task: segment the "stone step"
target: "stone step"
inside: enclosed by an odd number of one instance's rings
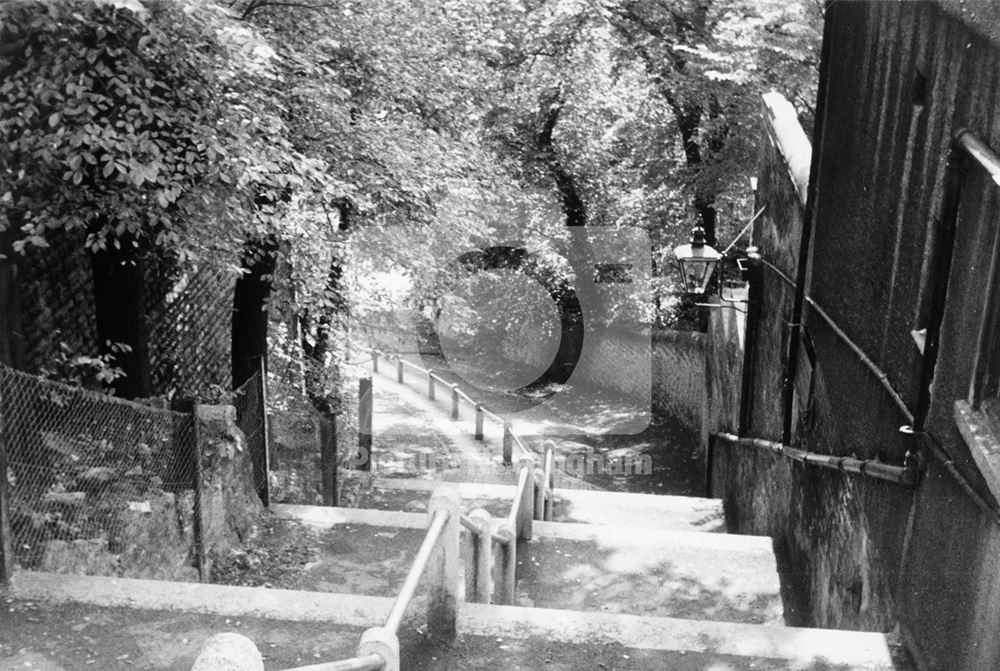
[[[582,668],[671,669],[675,671],[790,669],[817,671],[831,669],[881,671],[895,669],[883,634],[770,626],[724,622],[462,603],[458,619],[459,639],[452,645],[433,644],[419,634],[425,623],[425,613],[411,607],[400,632],[404,668],[543,668],[559,671]],[[325,639],[343,641],[343,650],[325,649],[323,659],[310,659],[311,664],[353,654],[351,643],[363,628],[382,625],[394,598],[288,590],[24,572],[14,575],[6,594],[11,612],[21,603],[51,605],[78,604],[72,611],[81,616],[91,608],[101,623],[118,617],[127,629],[130,608],[146,623],[142,631],[154,631],[151,621],[160,613],[169,631],[185,631],[184,619],[207,615],[252,619],[253,623],[321,622]],[[66,609],[50,608],[54,618]],[[72,659],[71,649],[61,658]],[[118,668],[110,659],[108,669]],[[269,631],[262,625],[256,631]]]
[[[717,534],[649,528],[535,521],[532,540],[518,544],[517,604],[569,609],[782,625],[783,621],[780,585],[770,537]],[[395,594],[422,539],[427,522],[426,513],[282,505],[274,505],[273,510],[281,519],[297,522],[307,528],[298,544],[317,547],[317,556],[287,586],[375,595]]]
[[[725,532],[721,500],[693,497],[570,489],[557,489],[552,521],[590,524],[613,525],[708,532]],[[456,489],[465,509],[483,507],[495,516],[504,516],[509,511],[514,492],[513,485],[441,482],[432,480],[380,478],[374,481],[374,492],[364,501],[366,505],[388,510],[423,511],[431,491],[440,486],[448,486]]]
[[[519,604],[564,609],[777,625],[784,624],[779,578],[771,538],[639,528],[533,522],[533,540],[519,547],[517,598]]]

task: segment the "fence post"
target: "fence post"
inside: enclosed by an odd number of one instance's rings
[[[398,357],[397,362],[397,384],[403,384],[404,380],[404,365],[402,359]]]
[[[503,428],[502,451],[502,463],[505,465],[512,465],[513,439],[512,426],[510,422],[504,422]]]
[[[521,459],[518,465],[518,481],[522,471],[527,471],[526,485],[523,491],[517,515],[517,539],[522,540],[532,540],[532,527],[533,511],[535,500],[535,481],[533,475],[533,462],[529,459]]]
[[[491,600],[492,592],[491,580],[493,567],[492,554],[491,515],[480,507],[470,512],[469,516],[477,531],[469,536],[473,537],[472,568],[474,589],[472,593],[474,602],[489,604]]]
[[[373,395],[372,378],[359,378],[359,408],[358,431],[358,445],[359,471],[371,471],[372,467],[373,423]]]
[[[200,440],[200,423],[198,414],[199,400],[196,396],[192,401],[190,415],[192,424],[190,454],[193,465],[193,524],[195,557],[200,583],[209,581],[206,547],[205,549],[205,532],[203,514],[203,469]]]
[[[260,409],[261,426],[263,450],[264,474],[262,486],[258,488],[264,506],[268,507],[270,503],[270,473],[271,469],[269,428],[267,414],[267,377],[265,357],[260,356]]]
[[[433,370],[428,370],[427,374],[428,376],[428,396],[429,400],[434,401],[435,399],[435,388],[434,375]]]
[[[545,508],[545,494],[544,475],[537,469],[533,469],[534,490],[533,513],[533,519],[537,521],[543,521]]]
[[[456,634],[460,571],[460,525],[458,499],[456,492],[450,488],[441,487],[434,491],[428,505],[428,525],[438,511],[447,511],[448,517],[439,541],[439,551],[436,556],[436,565],[430,569],[429,575],[431,582],[428,610],[428,622],[432,635],[447,640],[452,640]]]
[[[7,584],[13,576],[14,562],[13,547],[9,517],[10,496],[8,491],[9,485],[7,477],[8,469],[6,438],[6,430],[3,413],[3,390],[0,388],[0,586]]]
[[[478,401],[475,405],[475,424],[474,439],[478,441],[484,441],[484,414],[482,405]]]
[[[504,522],[497,531],[498,537],[503,541],[499,543],[502,554],[501,577],[501,586],[499,592],[498,600],[501,605],[514,605],[516,586],[516,535],[515,531],[508,522]]]
[[[321,493],[323,506],[337,506],[337,482],[338,470],[337,447],[337,430],[335,417],[324,415],[319,417],[319,431],[321,459]]]
[[[452,420],[459,420],[459,411],[460,401],[458,385],[456,384],[451,384],[452,392],[452,405],[451,416]]]
[[[373,351],[373,372],[378,374],[379,370],[379,354],[377,351]]]

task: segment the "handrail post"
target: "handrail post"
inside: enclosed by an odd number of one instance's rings
[[[503,540],[499,544],[501,548],[502,557],[501,576],[501,585],[497,599],[501,605],[514,605],[515,600],[516,582],[516,532],[509,522],[503,522],[496,533]]]
[[[478,441],[484,441],[484,414],[482,405],[478,401],[475,405],[475,424],[474,439]]]
[[[397,384],[403,384],[404,380],[404,365],[402,359],[398,357],[397,362]]]
[[[373,359],[372,358],[373,365],[373,372],[378,374],[379,370],[379,351],[372,351]]]
[[[545,492],[543,514],[543,519],[549,521],[553,519],[554,501],[554,446],[551,441],[547,441],[544,457],[544,482]]]
[[[480,507],[470,512],[469,517],[477,529],[475,534],[470,534],[473,540],[472,547],[472,572],[474,589],[472,594],[474,602],[490,604],[492,595],[492,587],[491,583],[493,566],[492,554],[491,515]]]
[[[427,392],[429,400],[434,401],[435,399],[435,388],[434,375],[433,370],[427,370],[428,382],[428,392]]]
[[[460,404],[458,384],[452,384],[451,387],[452,391],[451,398],[452,403],[451,414],[452,420],[459,420],[459,402]]]
[[[533,469],[534,492],[533,509],[533,519],[537,521],[544,521],[545,497],[546,489],[544,483],[544,477],[542,473],[539,469]]]
[[[512,426],[510,422],[504,422],[503,430],[502,451],[502,463],[508,466],[512,464],[513,440]]]
[[[533,475],[533,461],[529,459],[523,459],[518,462],[519,482],[523,471],[527,473],[525,486],[521,493],[521,498],[517,513],[516,526],[518,540],[532,540],[532,523],[535,498],[534,492],[535,482]]]
[[[429,572],[431,588],[428,609],[428,624],[433,636],[452,641],[456,633],[460,570],[460,520],[457,494],[454,489],[443,487],[434,491],[428,505],[428,524],[432,523],[436,512],[447,511],[448,517],[442,532],[435,557],[435,564]]]
[[[358,648],[358,657],[374,654],[379,655],[384,661],[383,671],[400,671],[400,649],[397,635],[388,629],[381,627],[373,627],[363,632]]]

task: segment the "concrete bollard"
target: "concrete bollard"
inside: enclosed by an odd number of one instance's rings
[[[513,443],[513,439],[512,426],[510,422],[504,422],[503,430],[502,449],[502,463],[505,465],[512,465]]]
[[[428,607],[428,624],[432,635],[447,640],[453,640],[457,631],[461,569],[460,560],[460,523],[457,491],[449,487],[442,487],[434,490],[428,505],[428,525],[433,519],[436,512],[443,510],[449,514],[438,544],[438,551],[427,573],[430,583],[430,595]]]
[[[482,405],[479,403],[475,403],[475,424],[474,439],[478,441],[484,441],[484,413]]]
[[[516,536],[515,529],[507,522],[503,522],[496,533],[504,541],[499,543],[501,560],[501,582],[497,600],[500,605],[514,605],[516,588],[516,569],[517,557]]]
[[[476,528],[476,534],[469,534],[473,537],[472,568],[474,589],[471,596],[475,602],[489,604],[492,596],[492,572],[493,568],[492,545],[492,520],[490,514],[482,508],[477,508],[470,512],[469,516]]]
[[[213,636],[206,641],[194,663],[191,671],[264,671],[262,656],[253,642],[246,637],[235,633],[221,633]]]
[[[400,671],[400,650],[398,638],[393,632],[381,627],[373,627],[364,632],[360,641],[357,653],[359,657],[377,653],[386,662],[381,671]]]
[[[532,540],[532,529],[533,511],[535,500],[535,481],[533,475],[534,463],[529,459],[523,459],[518,462],[518,481],[520,481],[521,473],[526,471],[527,475],[526,485],[523,491],[516,522],[517,539],[522,540]]]

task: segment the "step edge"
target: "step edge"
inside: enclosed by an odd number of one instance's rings
[[[799,628],[647,616],[463,603],[459,613],[458,630],[464,634],[517,638],[544,636],[562,643],[614,641],[631,648],[670,651],[682,651],[807,662],[823,659],[829,663],[892,669],[887,639],[882,633]],[[82,603],[96,606],[156,610],[295,621],[325,622],[334,625],[360,627],[380,626],[392,605],[394,598],[306,591],[20,571],[13,576],[4,594],[7,598],[64,603]]]
[[[681,544],[686,547],[740,551],[748,553],[773,552],[771,537],[733,534],[722,534],[682,529],[665,529],[660,527],[552,521],[548,522],[534,521],[533,528],[539,531],[538,537],[560,540],[580,541],[601,540],[597,534],[602,534],[615,538],[628,533],[634,533],[640,535],[632,542],[639,545]],[[272,504],[270,510],[279,518],[297,520],[305,524],[324,527],[339,524],[355,524],[416,529],[426,528],[428,519],[426,513],[357,508],[345,508],[292,504]],[[502,518],[493,517],[498,523]]]

